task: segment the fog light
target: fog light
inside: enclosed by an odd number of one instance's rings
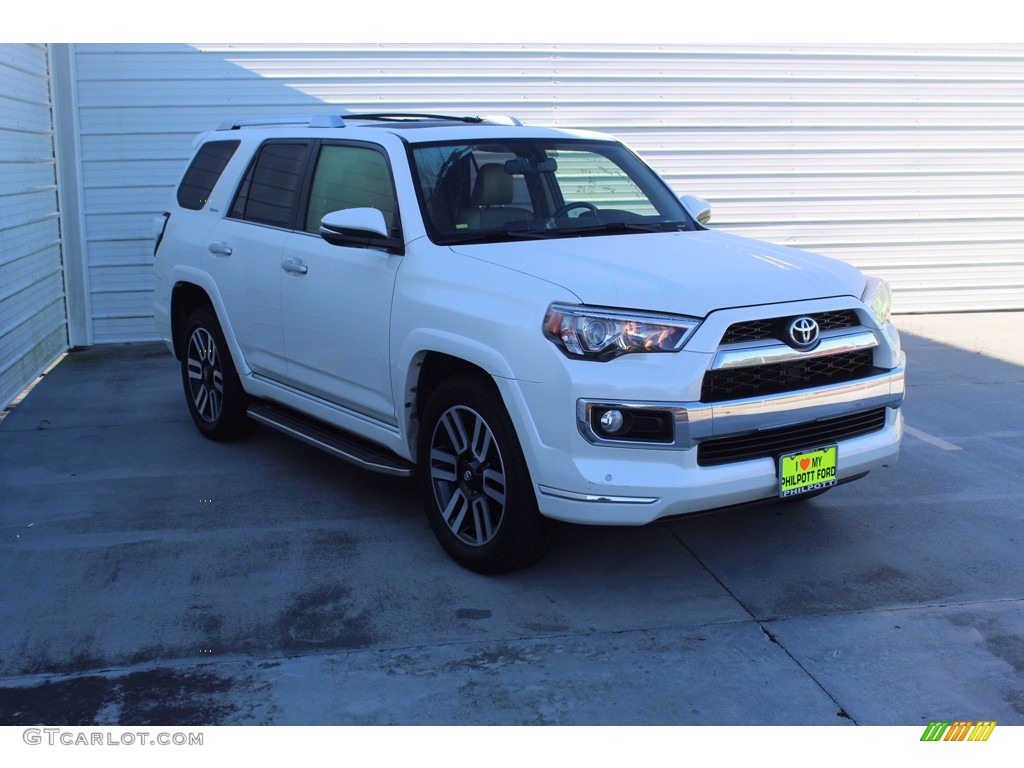
[[[593,404],[577,412],[580,417],[585,411],[588,422],[579,424],[581,433],[593,443],[651,443],[668,445],[674,442],[674,421],[672,411],[607,404]]]
[[[608,434],[614,434],[621,430],[623,426],[624,420],[623,414],[619,410],[611,409],[604,412],[600,417],[599,421],[602,431]]]

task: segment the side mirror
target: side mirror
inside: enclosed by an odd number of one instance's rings
[[[693,195],[684,195],[679,198],[689,214],[701,224],[706,224],[710,220],[711,212],[711,205],[707,200]]]
[[[397,238],[391,237],[382,212],[375,208],[352,208],[328,213],[322,218],[319,233],[324,240],[333,245],[340,246],[380,249],[398,255],[404,255],[404,244]]]

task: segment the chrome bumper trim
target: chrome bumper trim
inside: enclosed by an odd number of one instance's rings
[[[835,354],[870,349],[879,345],[874,333],[867,330],[854,333],[824,336],[818,346],[809,351],[800,351],[784,344],[769,344],[762,346],[747,346],[737,349],[723,349],[716,354],[711,369],[727,369],[774,364],[799,360],[812,359]]]
[[[544,495],[575,501],[589,503],[641,504],[645,505],[658,502],[660,498],[652,497],[612,496],[571,492],[542,485],[538,485],[538,490]]]
[[[881,374],[838,385],[830,385],[770,396],[715,403],[639,401],[618,402],[581,399],[577,400],[577,427],[583,437],[591,444],[621,448],[689,450],[702,440],[774,429],[868,410],[880,407],[898,408],[904,399],[905,385],[905,356],[901,354],[900,366]],[[601,437],[591,428],[593,408],[626,410],[635,409],[669,411],[672,415],[675,427],[673,443],[614,440]]]

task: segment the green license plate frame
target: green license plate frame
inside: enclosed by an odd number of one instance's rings
[[[837,485],[838,459],[838,445],[830,445],[779,456],[778,467],[779,497],[786,498],[828,488]]]

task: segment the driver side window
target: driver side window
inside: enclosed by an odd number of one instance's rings
[[[393,235],[396,222],[397,202],[390,169],[384,155],[376,150],[363,147],[324,144],[321,148],[313,178],[305,222],[305,232],[318,233],[322,217],[332,211],[354,208],[376,208],[382,212],[389,230]]]

